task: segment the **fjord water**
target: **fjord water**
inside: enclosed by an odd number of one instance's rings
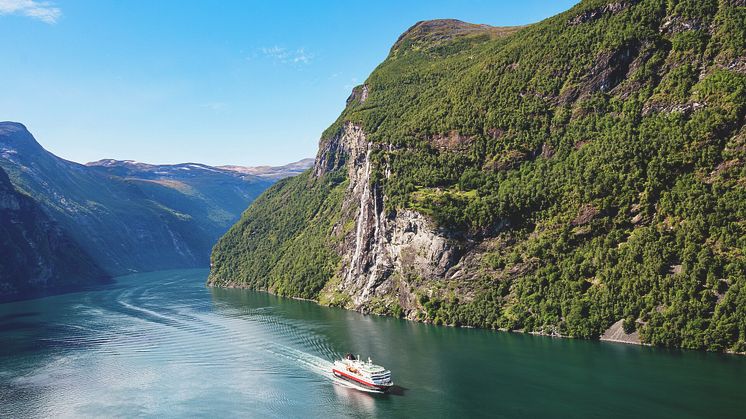
[[[205,288],[205,269],[138,274],[120,278],[114,285],[78,293],[0,305],[0,417],[174,416],[247,417],[544,417],[742,417],[746,409],[743,387],[746,377],[746,357],[658,349],[626,345],[433,326],[321,307],[311,302],[283,299],[259,292]],[[367,356],[391,369],[398,387],[389,395],[364,393],[333,382],[328,371],[333,359],[347,351]]]

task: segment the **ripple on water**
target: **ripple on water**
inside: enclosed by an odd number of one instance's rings
[[[493,410],[509,416],[579,416],[610,412],[607,406],[625,406],[623,413],[683,417],[704,416],[713,409],[713,416],[736,417],[746,409],[739,387],[746,370],[743,362],[706,356],[664,355],[649,348],[626,347],[622,352],[589,342],[561,341],[472,330],[458,330],[362,316],[239,290],[209,290],[203,287],[206,271],[149,273],[120,279],[117,284],[97,290],[0,307],[0,326],[26,322],[28,327],[0,328],[0,336],[13,350],[0,359],[0,417],[156,416],[335,417],[477,415]],[[363,393],[346,381],[338,381],[330,374],[331,360],[340,356],[338,349],[369,350],[394,371],[396,382],[413,387],[389,396]],[[594,394],[581,403],[565,403],[576,394]],[[487,381],[484,376],[501,378]]]

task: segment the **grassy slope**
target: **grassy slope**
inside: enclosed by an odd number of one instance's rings
[[[387,209],[414,208],[429,215],[438,223],[492,244],[478,275],[467,283],[431,278],[421,280],[420,319],[434,322],[537,331],[581,337],[596,337],[612,323],[624,317],[627,330],[637,328],[645,341],[658,345],[746,351],[746,193],[744,111],[746,107],[746,77],[742,71],[746,39],[746,9],[728,1],[672,1],[619,2],[621,10],[607,6],[607,1],[586,1],[567,12],[503,37],[492,30],[456,30],[451,38],[444,28],[417,27],[399,40],[388,57],[366,81],[370,95],[364,103],[354,99],[322,138],[330,138],[346,120],[360,123],[374,143],[383,146],[373,156],[379,170],[373,179],[385,192]],[[301,203],[309,210],[340,205],[323,186],[304,186],[300,178],[278,186],[249,209],[242,220],[215,248],[213,281],[241,272],[236,282],[313,298],[333,275],[336,262],[328,230],[322,228],[329,219],[311,217],[311,211],[293,215],[283,208]],[[325,268],[306,273],[295,260],[306,257],[322,261]],[[286,249],[300,231],[306,245],[289,254]],[[510,227],[497,233],[491,228],[506,220]],[[394,174],[386,179],[379,169],[388,165]],[[262,224],[248,235],[246,225]]]

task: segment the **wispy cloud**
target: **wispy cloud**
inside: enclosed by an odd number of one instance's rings
[[[226,102],[208,102],[201,104],[200,107],[209,109],[216,112],[224,110],[228,105]]]
[[[272,47],[267,47],[260,49],[263,55],[270,58],[279,63],[286,64],[308,64],[315,57],[303,48],[293,49],[277,46]]]
[[[26,0],[0,0],[0,15],[15,14],[26,16],[50,24],[56,23],[62,14],[61,10],[52,3],[46,1]]]

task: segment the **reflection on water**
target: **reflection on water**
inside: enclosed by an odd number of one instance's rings
[[[452,417],[599,416],[740,417],[746,406],[741,390],[746,371],[746,357],[671,351],[586,341],[563,340],[468,329],[438,327],[320,307],[312,303],[278,298],[264,293],[204,287],[205,269],[132,275],[100,289],[0,306],[0,417],[158,416],[261,417]],[[346,352],[359,354],[391,369],[397,386],[387,395],[366,393],[336,382],[330,372],[332,361]]]
[[[375,414],[376,403],[375,399],[376,395],[369,393],[360,391],[354,388],[339,384],[333,386],[334,393],[337,397],[339,404],[346,406],[352,406],[357,412],[363,412],[372,416]]]

